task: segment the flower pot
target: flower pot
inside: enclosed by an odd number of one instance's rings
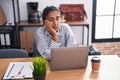
[[[40,76],[33,75],[34,80],[45,80],[46,74],[47,73],[43,74],[44,75]]]

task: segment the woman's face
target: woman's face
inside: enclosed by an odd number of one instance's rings
[[[54,30],[58,31],[58,30],[60,26],[59,27],[60,23],[60,13],[59,12],[55,10],[56,11],[52,11],[47,15],[46,19],[47,19]]]

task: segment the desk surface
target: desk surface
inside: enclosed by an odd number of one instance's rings
[[[101,62],[100,71],[98,73],[94,72],[91,71],[91,63],[90,61],[93,56],[89,56],[88,63],[88,65],[86,69],[80,69],[72,70],[56,71],[51,71],[49,70],[47,71],[46,80],[120,80],[120,58],[118,56],[114,55],[101,55],[100,58],[101,58]],[[17,58],[12,59],[0,59],[0,80],[4,74],[6,69],[7,69],[7,67],[9,64],[9,62],[16,61],[30,61],[30,59],[28,58]]]

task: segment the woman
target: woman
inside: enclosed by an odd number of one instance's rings
[[[46,7],[43,11],[42,15],[42,19],[44,24],[44,27],[41,27],[37,30],[35,40],[36,38],[37,48],[41,56],[46,57],[44,58],[50,59],[51,56],[50,51],[51,48],[67,47],[69,47],[74,46],[75,42],[75,38],[73,33],[69,25],[64,23],[60,23],[60,13],[58,9],[54,6],[48,6],[50,7]]]

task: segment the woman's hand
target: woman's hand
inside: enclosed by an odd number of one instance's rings
[[[47,31],[52,35],[50,36],[56,36],[57,34],[57,33],[52,27],[49,21],[47,20],[45,20],[45,23]]]
[[[52,26],[48,20],[45,20],[45,23],[47,31],[51,34],[52,38],[55,42],[58,42],[57,31],[56,30],[52,28]]]

